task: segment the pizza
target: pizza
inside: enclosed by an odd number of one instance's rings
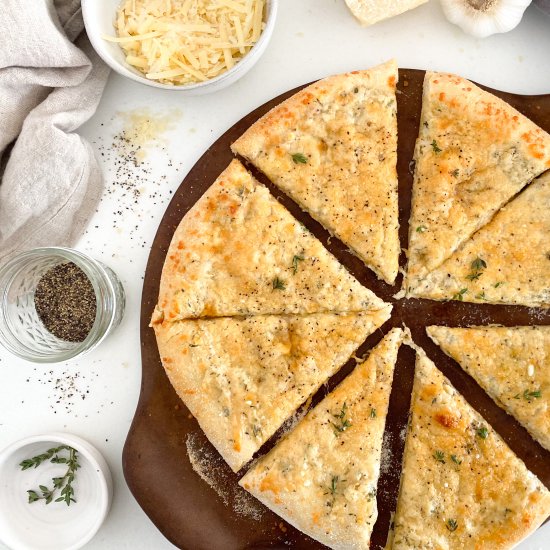
[[[331,548],[369,549],[370,536],[377,517],[377,483],[379,475],[382,443],[395,363],[403,335],[402,329],[392,329],[371,352],[367,360],[357,365],[352,373],[333,391],[329,394],[287,435],[266,455],[257,461],[239,483],[267,506],[297,528]]]
[[[396,280],[400,247],[398,235],[397,156],[396,84],[399,74],[394,60],[369,70],[347,73],[323,79],[303,89],[273,109],[249,128],[232,146],[232,150],[245,158],[253,164],[315,219],[350,248],[380,278],[391,284]]]
[[[415,289],[414,296],[438,300],[457,300],[481,303],[514,304],[548,308],[550,304],[550,247],[548,243],[550,232],[550,171],[539,178],[498,212],[490,222],[482,228],[468,241],[438,268],[432,271]]]
[[[512,547],[540,526],[550,513],[550,492],[511,450],[491,427],[463,398],[423,352],[419,350],[417,355],[409,424],[405,445],[400,489],[393,529],[388,546],[392,549],[503,549]]]
[[[262,315],[240,318],[220,318],[187,320],[155,326],[158,348],[164,368],[174,388],[189,410],[194,415],[205,434],[233,470],[238,471],[293,413],[308,398],[330,377],[336,373],[365,339],[389,318],[391,309],[390,305],[374,313],[363,312],[343,314],[321,313],[304,316]]]
[[[422,280],[439,267],[478,230],[489,222],[495,214],[527,184],[550,167],[550,136],[540,128],[505,102],[462,78],[451,74],[427,72],[425,77],[421,118],[414,156],[415,166],[409,233],[407,274],[403,284],[408,296],[418,297]]]
[[[363,286],[325,249],[323,245],[270,194],[267,188],[255,180],[238,161],[234,160],[182,219],[173,236],[162,272],[158,302],[153,315],[152,325],[192,318],[254,315],[259,314],[304,314],[324,312],[344,312],[375,311],[385,308],[385,303]]]
[[[444,352],[458,362],[463,369],[478,382],[496,403],[517,419],[543,447],[550,451],[550,326],[488,327],[454,328],[439,326],[429,326],[427,332],[431,339],[442,348]]]

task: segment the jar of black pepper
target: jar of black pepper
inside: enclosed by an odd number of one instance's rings
[[[76,250],[58,247],[36,248],[20,254],[0,267],[0,343],[15,355],[30,361],[48,363],[64,361],[87,352],[94,348],[112,332],[121,321],[125,303],[124,290],[115,273],[105,265]]]

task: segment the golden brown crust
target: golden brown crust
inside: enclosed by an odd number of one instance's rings
[[[425,77],[422,112],[418,138],[415,150],[415,170],[409,233],[408,270],[404,288],[413,294],[422,278],[437,268],[480,228],[484,226],[499,209],[535,177],[550,168],[550,136],[508,104],[464,79],[454,75],[428,72]]]
[[[163,320],[171,322],[188,318],[262,314],[303,314],[321,312],[344,312],[382,309],[385,304],[347,272],[344,268],[305,227],[295,220],[287,210],[271,196],[267,188],[255,181],[238,161],[233,161],[182,220],[175,232],[167,254],[162,273],[158,304],[153,319],[153,324]]]
[[[545,449],[550,450],[550,326],[452,328],[439,326],[429,326],[427,330],[428,335],[437,344],[483,387],[496,403],[517,419]]]
[[[291,524],[331,548],[364,549],[369,547],[370,535],[377,516],[376,490],[380,467],[380,458],[383,435],[397,352],[403,338],[403,330],[393,329],[371,352],[367,360],[356,367],[354,371],[266,455],[259,460],[240,481],[241,485]]]
[[[442,300],[458,299],[462,301],[482,303],[513,304],[542,307],[550,307],[550,249],[548,243],[550,232],[550,172],[539,178],[496,214],[492,220],[480,230],[455,253],[414,288],[411,296]]]
[[[395,90],[398,74],[395,60],[373,69],[333,76],[312,84],[273,109],[248,129],[232,146],[232,150],[248,159],[313,217],[341,240],[379,276],[391,284],[396,279],[400,248],[398,234],[397,163],[397,127]]]
[[[203,320],[188,320],[172,323],[154,324],[161,360],[171,383],[210,440],[234,471],[238,471],[294,411],[348,360],[350,356],[363,341],[390,317],[391,305],[375,313],[329,314],[313,314],[306,316],[257,316],[245,318],[222,318]]]
[[[550,514],[550,493],[484,420],[464,399],[421,350],[417,355],[415,378],[411,406],[411,418],[405,446],[400,493],[394,522],[393,549],[428,549],[469,550],[508,549],[533,532]]]

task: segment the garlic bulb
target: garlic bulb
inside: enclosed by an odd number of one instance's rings
[[[521,20],[524,12],[532,0],[441,0],[441,4],[446,17],[452,23],[456,24],[466,33],[479,38],[483,38],[498,33],[508,32],[517,26]]]

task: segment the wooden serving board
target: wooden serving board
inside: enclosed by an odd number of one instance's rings
[[[151,250],[144,280],[141,316],[142,382],[139,404],[123,451],[123,467],[127,483],[138,502],[157,527],[176,546],[192,550],[216,550],[282,548],[310,549],[324,547],[287,524],[241,489],[237,483],[241,475],[233,474],[208,441],[171,386],[160,362],[153,331],[148,325],[157,297],[162,266],[173,233],[182,218],[233,159],[229,145],[267,111],[296,92],[298,88],[271,100],[240,120],[208,149],[185,178],[168,207],[158,230]],[[302,222],[310,229],[359,281],[394,306],[392,318],[359,348],[357,355],[361,356],[379,342],[391,327],[406,325],[411,329],[413,337],[455,386],[500,434],[508,444],[537,476],[550,488],[550,454],[537,444],[515,420],[494,404],[484,391],[426,336],[425,327],[430,324],[461,326],[496,323],[508,326],[550,323],[550,312],[515,306],[499,306],[412,299],[397,301],[392,296],[400,289],[401,277],[393,288],[382,282],[339,242],[261,175],[251,168],[252,173]],[[398,357],[386,429],[382,470],[378,490],[379,517],[374,529],[371,548],[381,548],[385,544],[391,513],[395,508],[414,369],[414,351],[403,345]],[[412,156],[419,123],[424,71],[401,69],[398,87],[398,158],[400,235],[402,247],[406,248],[412,183]],[[550,95],[520,96],[488,89],[550,132]],[[314,396],[314,405],[353,369],[356,361],[350,361]],[[203,477],[199,476],[189,460],[188,447],[197,469],[202,471]],[[272,447],[277,433],[261,452]],[[402,253],[401,266],[406,261]]]

